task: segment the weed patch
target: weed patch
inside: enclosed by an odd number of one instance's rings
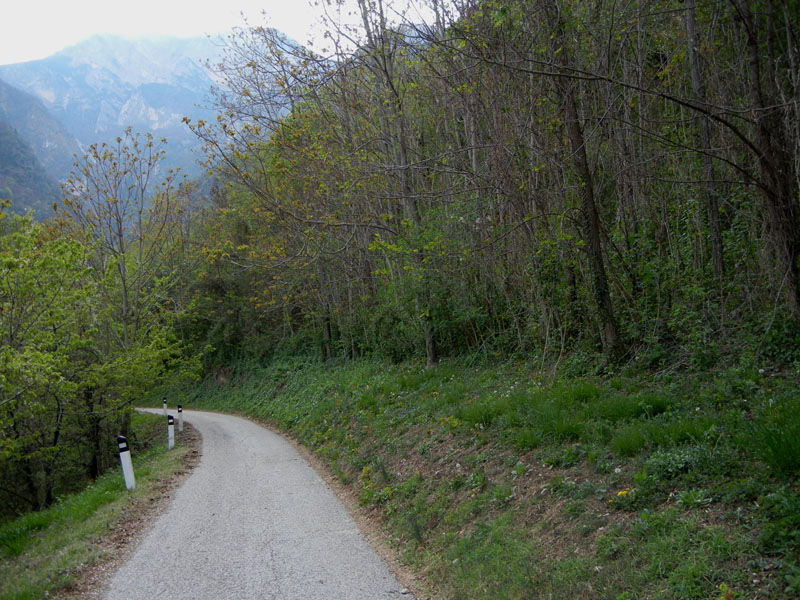
[[[515,528],[510,517],[506,516],[480,524],[471,534],[456,537],[450,545],[447,554],[449,590],[452,597],[493,600],[497,598],[520,599],[531,597],[531,581],[536,553],[533,544]]]

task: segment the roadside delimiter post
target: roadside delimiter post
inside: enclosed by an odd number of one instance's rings
[[[178,431],[179,433],[183,432],[183,414],[182,405],[177,405],[178,415]]]
[[[128,447],[126,436],[118,436],[117,441],[118,441],[119,453],[126,487],[128,491],[135,489],[135,480],[130,451]]]
[[[162,406],[163,416],[167,416],[168,415],[167,408],[167,401],[166,397],[163,397],[162,400]]]
[[[174,447],[175,441],[174,423],[174,419],[172,415],[168,415],[168,449],[172,449]]]

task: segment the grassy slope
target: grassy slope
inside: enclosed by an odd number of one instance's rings
[[[409,565],[427,576],[441,596],[452,598],[616,598],[788,598],[800,591],[800,504],[796,477],[800,463],[800,400],[796,378],[741,367],[707,375],[637,376],[547,382],[526,365],[478,366],[453,361],[428,370],[412,364],[389,365],[366,362],[329,366],[298,363],[277,364],[267,369],[243,369],[224,384],[209,381],[190,391],[176,391],[184,405],[244,413],[270,421],[295,436],[325,458],[338,477],[358,490],[363,504],[383,516],[388,535]]]
[[[120,469],[115,469],[103,475],[83,491],[65,498],[47,510],[29,513],[13,521],[0,525],[0,600],[38,599],[71,587],[78,572],[85,567],[103,559],[104,551],[95,542],[113,528],[137,502],[148,501],[161,479],[170,477],[184,468],[183,455],[188,449],[178,445],[175,451],[167,453],[163,419],[157,415],[136,415],[133,419],[133,428],[137,433],[138,445],[132,449],[137,486],[133,492],[127,492]]]

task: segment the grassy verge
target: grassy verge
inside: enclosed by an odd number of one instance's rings
[[[800,392],[796,374],[768,373],[744,366],[706,374],[686,373],[544,380],[528,365],[477,366],[462,362],[445,363],[435,368],[362,362],[332,366],[286,362],[263,369],[242,369],[223,384],[211,381],[174,394],[185,406],[240,412],[272,422],[316,451],[343,482],[356,488],[364,505],[382,517],[389,537],[408,565],[428,577],[441,597],[465,599],[581,598],[625,600],[636,598],[708,599],[791,598],[800,593],[800,500],[796,479],[800,468]]]
[[[189,448],[178,445],[174,451],[167,452],[162,417],[138,414],[133,417],[132,427],[137,433],[137,448],[132,451],[137,487],[132,493],[126,490],[120,469],[115,469],[103,475],[83,491],[65,498],[46,510],[29,513],[17,519],[0,525],[0,600],[38,599],[56,594],[73,586],[77,575],[88,566],[105,559],[108,551],[97,543],[140,503],[151,497],[159,482],[184,469],[183,457]]]

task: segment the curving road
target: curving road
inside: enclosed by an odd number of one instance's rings
[[[369,600],[411,598],[363,538],[344,508],[307,462],[283,438],[247,420],[221,414],[185,410],[184,417],[203,435],[203,454],[201,462],[178,491],[166,514],[159,518],[129,561],[112,578],[105,597],[110,600],[238,600],[261,599],[288,600]]]

